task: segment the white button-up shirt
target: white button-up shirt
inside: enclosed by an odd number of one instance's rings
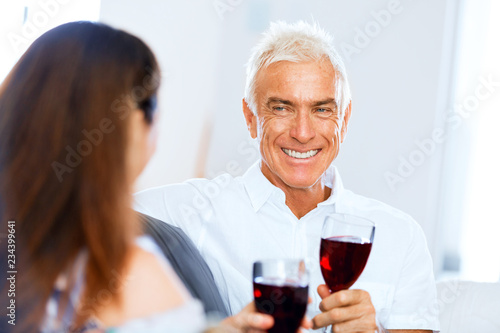
[[[339,174],[333,166],[328,169],[323,180],[327,186],[332,188],[331,196],[299,220],[286,205],[284,192],[269,182],[256,162],[243,176],[233,177],[227,173],[212,180],[194,179],[183,183],[154,188],[137,193],[135,197],[135,208],[139,211],[181,228],[192,239],[211,269],[222,297],[233,315],[253,300],[252,285],[252,265],[257,260],[276,258],[304,258],[310,271],[310,295],[313,300],[308,312],[310,316],[319,313],[318,307],[321,300],[316,290],[318,285],[324,283],[319,264],[319,250],[322,226],[326,216],[333,212],[350,214],[370,219],[376,223],[376,231],[371,253],[367,264],[359,279],[351,288],[365,290],[369,292],[380,322],[388,329],[439,329],[435,285],[432,269],[432,263],[424,235],[419,225],[409,216],[381,202],[358,195],[344,189]]]

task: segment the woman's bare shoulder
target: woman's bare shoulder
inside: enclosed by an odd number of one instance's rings
[[[116,326],[122,324],[128,320],[150,316],[159,313],[164,312],[184,304],[190,296],[185,289],[179,282],[178,278],[172,270],[154,254],[143,249],[135,245],[131,251],[127,267],[122,275],[121,285],[118,291],[121,295],[121,303],[116,305],[111,304],[105,305],[99,310],[98,319],[106,326]]]

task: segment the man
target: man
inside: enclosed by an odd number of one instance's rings
[[[343,63],[333,47],[331,37],[317,26],[300,22],[293,25],[278,22],[272,25],[254,50],[247,67],[247,79],[243,110],[250,135],[259,142],[261,159],[242,176],[234,178],[226,174],[212,180],[196,179],[183,183],[144,191],[136,195],[136,207],[139,211],[180,227],[193,241],[209,265],[222,296],[231,312],[236,313],[252,300],[251,270],[254,261],[270,258],[305,258],[311,273],[310,289],[313,300],[312,308],[322,310],[312,320],[316,328],[330,326],[336,332],[381,332],[384,328],[400,332],[423,332],[440,329],[433,308],[436,296],[431,260],[421,228],[408,215],[377,201],[359,196],[343,188],[340,176],[332,164],[346,135],[351,111],[350,92]],[[331,294],[324,283],[319,266],[319,245],[324,217],[333,212],[346,213],[371,219],[377,224],[373,248],[364,272],[351,289]]]

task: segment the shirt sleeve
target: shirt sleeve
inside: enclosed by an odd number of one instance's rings
[[[425,236],[421,228],[416,222],[412,220],[410,240],[405,257],[404,264],[400,273],[396,289],[390,317],[384,325],[386,329],[415,329],[439,331],[439,322],[438,317],[439,313],[437,305],[436,289],[431,256],[428,250]]]
[[[171,225],[178,227],[183,230],[194,243],[197,248],[200,249],[200,243],[203,239],[207,227],[206,222],[206,215],[211,213],[211,205],[208,199],[199,190],[196,186],[191,183],[182,183],[153,188],[139,192],[134,195],[134,209],[141,213],[148,215]]]
[[[174,221],[171,220],[168,211],[164,197],[166,192],[168,192],[168,186],[163,186],[165,187],[160,187],[144,190],[134,194],[134,201],[133,206],[135,210],[139,212],[153,217],[167,223],[175,225]]]

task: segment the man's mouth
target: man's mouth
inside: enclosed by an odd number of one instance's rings
[[[315,150],[310,150],[306,152],[298,152],[290,149],[282,148],[282,151],[289,156],[295,158],[300,159],[304,159],[309,158],[316,155],[320,150],[319,149]]]

